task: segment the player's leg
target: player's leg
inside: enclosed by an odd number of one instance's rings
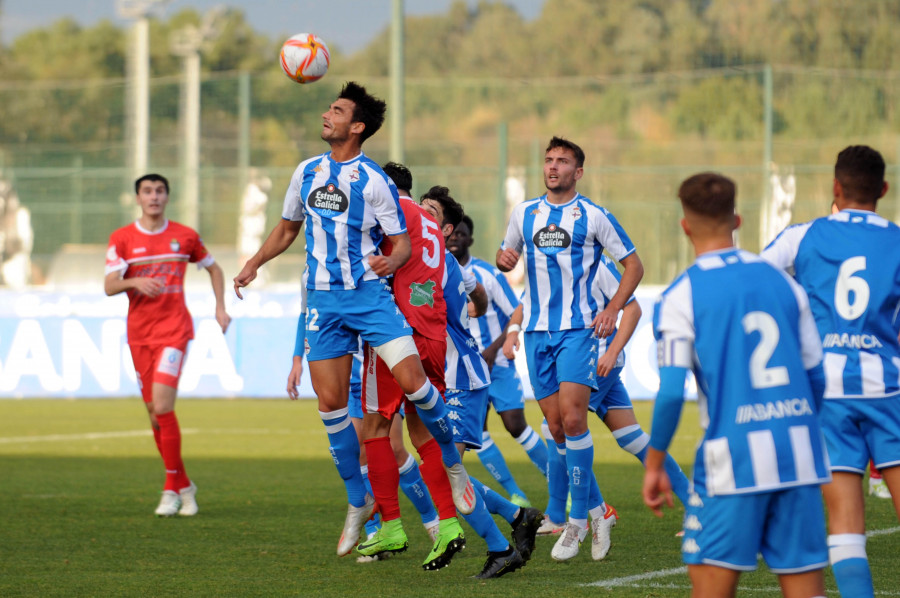
[[[476,454],[484,467],[488,472],[504,489],[510,497],[525,506],[529,506],[525,493],[520,489],[508,467],[503,454],[494,442],[489,431],[485,428],[482,433],[481,448],[476,450]]]
[[[823,570],[818,570],[795,574],[781,575],[778,576],[779,582],[784,598],[825,598],[825,584]]]
[[[884,468],[881,471],[883,478],[886,484],[894,506],[898,519],[900,519],[900,466],[894,466],[896,467]]]
[[[862,474],[842,471],[832,471],[832,482],[823,486],[822,491],[828,511],[828,540],[829,558],[838,587],[842,596],[863,598],[875,595],[866,550],[865,522],[864,513],[864,498],[862,488]]]
[[[543,523],[538,530],[538,535],[554,535],[560,533],[565,526],[566,516],[566,505],[568,494],[568,475],[565,460],[565,443],[557,444],[552,435],[545,419],[542,424],[542,433],[545,437],[548,449],[548,502]]]
[[[559,394],[560,413],[565,433],[566,462],[569,479],[569,489],[572,501],[567,525],[560,538],[554,546],[551,556],[557,560],[567,560],[577,555],[580,544],[588,533],[588,502],[591,486],[594,450],[592,435],[587,426],[587,409],[590,393],[590,387],[575,382],[561,382]]]
[[[403,416],[398,413],[393,418],[390,431],[390,440],[395,459],[399,469],[401,489],[419,513],[422,522],[432,542],[437,534],[439,518],[432,500],[431,495],[422,477],[417,461],[405,448],[403,437]]]
[[[629,408],[617,409],[608,410],[602,419],[613,435],[618,445],[624,450],[634,455],[644,465],[650,435],[644,432],[636,419],[633,409]],[[683,504],[687,504],[688,496],[689,482],[680,467],[671,455],[667,453],[665,461],[665,470],[671,482],[673,490]]]
[[[708,565],[688,565],[688,572],[692,586],[691,598],[729,598],[735,596],[740,575],[739,571]]]

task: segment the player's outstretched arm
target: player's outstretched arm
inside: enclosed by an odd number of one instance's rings
[[[642,315],[642,311],[636,299],[627,304],[623,310],[621,321],[619,322],[618,331],[613,340],[608,346],[605,353],[598,359],[596,372],[598,376],[606,377],[615,366],[617,358],[633,334]],[[599,318],[599,314],[593,321],[595,332],[598,332]]]
[[[618,290],[609,301],[606,307],[600,313],[595,320],[595,329],[601,338],[605,338],[614,331],[619,311],[623,309],[627,301],[634,293],[644,274],[644,269],[641,261],[636,252],[633,252],[620,261],[624,268]]]
[[[496,257],[496,264],[499,269],[504,272],[509,272],[514,268],[519,258],[519,253],[510,248],[504,249],[500,248],[498,251]]]
[[[284,252],[291,245],[298,235],[302,227],[302,221],[293,221],[282,219],[271,232],[257,253],[248,260],[238,275],[233,279],[235,292],[239,299],[243,298],[239,289],[247,286],[256,278],[258,269],[265,263]]]
[[[687,374],[687,368],[672,366],[661,366],[660,371],[660,388],[654,407],[650,441],[645,461],[645,475],[642,493],[644,502],[657,516],[662,517],[662,505],[674,506],[671,484],[664,467],[666,451],[670,444],[679,422],[684,400],[684,386]]]
[[[391,275],[404,264],[409,260],[412,252],[411,242],[408,233],[403,233],[386,237],[392,244],[391,255],[371,255],[368,260],[372,269],[378,276],[383,277]]]
[[[225,306],[224,293],[224,274],[221,268],[216,262],[206,267],[210,276],[212,288],[214,293],[216,304],[216,320],[224,334],[229,326],[231,321],[231,317],[227,313]]]

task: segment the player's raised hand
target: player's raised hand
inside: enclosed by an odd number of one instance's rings
[[[161,294],[164,286],[163,282],[157,279],[148,277],[137,277],[130,280],[132,281],[133,289],[140,294],[153,298]]]

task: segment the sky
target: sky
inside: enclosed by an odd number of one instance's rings
[[[171,0],[158,14],[165,18],[187,8],[205,12],[216,6],[227,6],[242,10],[250,24],[257,30],[274,38],[285,37],[301,32],[316,33],[328,43],[348,53],[362,48],[389,24],[393,0],[205,0]],[[0,39],[4,45],[9,45],[20,35],[32,29],[44,27],[64,17],[69,17],[84,26],[90,26],[105,19],[124,26],[128,21],[117,14],[117,7],[123,0],[0,0]],[[411,15],[441,14],[448,10],[453,0],[405,0],[405,12]],[[504,0],[506,4],[513,5],[525,19],[532,20],[539,15],[545,0]],[[477,0],[466,0],[471,7],[477,5]],[[138,0],[126,0],[132,4]]]

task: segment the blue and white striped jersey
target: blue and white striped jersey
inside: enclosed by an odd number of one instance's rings
[[[604,247],[619,262],[636,250],[624,230],[609,212],[578,193],[571,201],[561,205],[548,203],[546,195],[517,205],[512,212],[502,249],[512,248],[523,256],[525,261],[524,330],[554,331],[588,328],[599,309],[590,291]]]
[[[465,272],[451,253],[446,252],[443,286],[447,310],[447,347],[445,381],[447,389],[467,391],[483,388],[490,384],[490,374],[486,363],[482,357],[476,341],[469,332],[468,293],[472,291],[477,283],[471,273]]]
[[[471,256],[468,262],[463,268],[466,272],[470,272],[485,288],[488,298],[488,306],[486,312],[480,317],[469,320],[469,331],[477,342],[479,351],[482,351],[503,333],[513,312],[520,302],[504,276],[496,267],[481,259]],[[512,366],[503,355],[502,351],[498,351],[494,362],[495,366],[506,367]]]
[[[795,486],[822,483],[829,480],[828,465],[808,371],[821,362],[821,347],[805,291],[788,276],[753,253],[733,248],[704,254],[665,290],[655,307],[654,324],[660,368],[671,366],[691,369],[697,378],[701,423],[706,432],[695,457],[694,482],[711,496],[763,492]]]
[[[857,210],[844,210],[839,213],[787,228],[765,250],[761,256],[792,274],[808,294],[825,353],[824,366],[826,378],[825,398],[862,399],[900,395],[900,345],[897,340],[900,326],[900,227],[872,212]]]
[[[300,163],[293,175],[285,196],[282,218],[296,222],[308,219],[305,234],[309,275],[307,283],[309,289],[324,290],[354,289],[361,280],[374,280],[378,278],[368,263],[368,256],[376,254],[384,235],[394,235],[406,232],[406,223],[399,204],[396,186],[376,163],[362,153],[347,162],[335,162],[329,152]]]
[[[602,311],[618,290],[621,280],[621,276],[614,262],[604,254],[600,259],[601,265],[597,271],[592,290],[593,297],[598,301],[598,311]],[[604,354],[617,333],[617,330],[605,338],[599,338],[598,356]],[[614,367],[625,367],[625,350],[619,353]],[[635,300],[634,295],[628,299],[627,304]]]

